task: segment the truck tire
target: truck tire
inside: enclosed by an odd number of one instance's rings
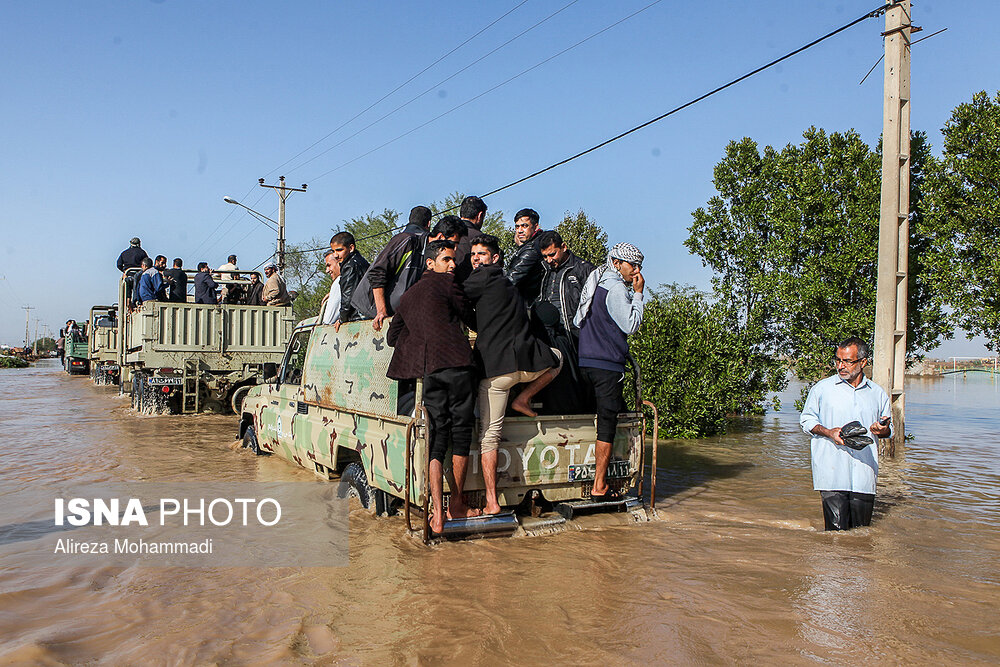
[[[243,447],[251,450],[254,454],[259,456],[264,454],[259,446],[253,425],[248,425],[244,433],[243,440]]]
[[[365,472],[361,464],[357,462],[352,462],[345,467],[341,477],[342,483],[346,483],[347,487],[347,497],[356,497],[364,509],[374,512],[375,508],[374,496],[373,491],[369,485]]]
[[[230,406],[234,414],[239,415],[241,412],[242,404],[246,396],[253,385],[244,385],[236,388],[233,392],[230,399]]]

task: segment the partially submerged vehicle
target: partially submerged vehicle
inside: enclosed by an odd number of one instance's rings
[[[118,319],[117,314],[118,310],[117,306],[98,305],[91,308],[89,321],[88,352],[90,376],[95,384],[119,384],[119,374],[117,338]]]
[[[131,393],[133,407],[141,412],[156,413],[240,412],[241,403],[249,389],[275,373],[294,325],[291,306],[265,306],[234,304],[195,304],[191,294],[185,302],[147,301],[133,309],[125,308],[119,315],[117,354],[122,392]],[[215,282],[228,288],[249,286],[251,271],[225,271]],[[127,303],[126,282],[139,270],[130,268],[123,276],[119,286],[119,303]],[[187,272],[189,285],[193,282],[194,271]]]
[[[64,354],[63,365],[67,373],[71,375],[87,375],[90,367],[89,354],[87,324],[69,329],[60,329],[60,336],[64,338]]]
[[[274,454],[316,473],[320,478],[345,481],[363,506],[378,516],[403,512],[408,530],[414,530],[410,514],[420,515],[423,525],[419,532],[425,541],[430,539],[427,424],[421,409],[421,382],[397,382],[385,376],[392,353],[382,332],[374,331],[370,321],[344,323],[339,332],[315,318],[301,322],[293,333],[275,381],[250,389],[240,412],[239,434],[244,446],[259,454]],[[552,531],[582,514],[611,511],[624,513],[630,522],[649,519],[641,498],[644,420],[640,411],[620,414],[607,481],[624,499],[607,503],[589,500],[595,464],[596,415],[506,416],[498,459],[498,492],[505,514],[445,522],[444,537],[463,537],[479,534]],[[478,509],[485,505],[485,491],[475,442],[464,489],[467,504]],[[642,401],[637,377],[635,405],[653,405]],[[445,506],[452,492],[445,481]]]

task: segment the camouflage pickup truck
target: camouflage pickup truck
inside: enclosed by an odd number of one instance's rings
[[[184,302],[148,301],[120,312],[117,339],[117,355],[122,392],[131,394],[133,407],[139,412],[158,413],[238,412],[244,397],[251,387],[274,374],[294,325],[291,306],[268,306],[233,304],[195,304],[190,293]],[[223,272],[217,283],[230,289],[249,286],[251,271]],[[125,282],[138,270],[130,268],[123,276],[119,288],[119,303],[127,303]],[[194,272],[188,272],[188,284],[192,285]]]
[[[117,312],[117,306],[103,306],[99,305],[91,308],[89,321],[88,354],[91,380],[96,384],[118,384],[119,369],[117,356],[117,329],[118,325]]]
[[[347,483],[362,505],[377,515],[405,512],[408,529],[412,530],[411,511],[421,515],[425,541],[428,537],[428,450],[425,421],[421,412],[421,382],[409,385],[385,377],[393,349],[386,345],[383,332],[375,332],[368,321],[345,323],[337,333],[332,325],[320,325],[315,318],[299,323],[291,337],[275,382],[253,387],[243,401],[238,430],[244,446],[259,454],[274,454],[314,472],[323,479],[338,479]],[[596,418],[594,414],[505,418],[498,467],[499,501],[509,511],[501,516],[446,522],[445,536],[525,530],[529,524],[552,526],[584,513],[608,509],[633,515],[628,520],[646,520],[646,511],[641,502],[642,414],[633,412],[621,414],[613,449],[608,483],[619,492],[640,491],[622,501],[598,504],[588,500],[595,463]],[[477,449],[474,442],[465,489],[465,498],[472,507],[484,507],[485,496]],[[451,490],[445,485],[445,506]]]

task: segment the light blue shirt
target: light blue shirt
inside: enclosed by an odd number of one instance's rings
[[[815,490],[833,490],[875,494],[878,469],[877,439],[869,430],[868,434],[875,442],[861,451],[835,444],[831,439],[810,432],[817,425],[833,429],[856,420],[868,428],[882,416],[892,416],[889,398],[882,388],[867,378],[856,388],[835,374],[817,383],[809,392],[800,420],[803,431],[812,436],[811,445],[812,472]]]

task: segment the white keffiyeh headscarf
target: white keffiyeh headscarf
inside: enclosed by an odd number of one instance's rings
[[[589,275],[582,290],[579,306],[574,319],[574,325],[578,327],[589,312],[595,291],[600,282],[610,269],[619,281],[625,282],[620,272],[614,265],[613,260],[625,261],[635,265],[642,263],[644,256],[640,250],[632,244],[625,242],[616,244],[610,249],[605,265],[598,268]]]

